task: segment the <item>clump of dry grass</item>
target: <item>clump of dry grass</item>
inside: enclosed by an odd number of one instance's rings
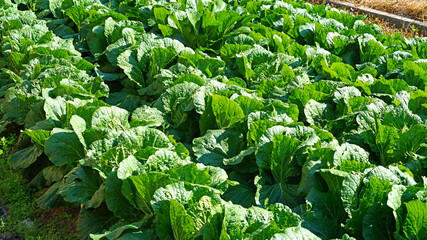
[[[378,10],[395,14],[401,16],[409,17],[410,18],[425,22],[427,21],[427,0],[344,0],[342,1],[350,2],[355,4],[364,6]]]

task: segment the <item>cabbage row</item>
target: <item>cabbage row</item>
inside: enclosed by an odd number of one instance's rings
[[[81,207],[77,228],[80,239],[180,239],[427,239],[427,233],[427,38],[404,39],[399,36],[382,36],[380,26],[364,23],[362,16],[354,16],[330,7],[289,0],[278,1],[218,0],[139,1],[71,0],[0,0],[0,62],[1,132],[5,133],[18,126],[23,129],[19,138],[20,151],[12,155],[10,164],[32,177],[31,185],[49,189],[37,201],[40,207],[47,209],[61,205]]]

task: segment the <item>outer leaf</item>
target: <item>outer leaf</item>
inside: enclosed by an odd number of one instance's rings
[[[25,129],[24,131],[32,140],[33,141],[41,146],[45,147],[44,146],[46,140],[49,136],[50,135],[50,131],[42,130],[35,130]]]
[[[101,186],[102,182],[98,172],[88,167],[78,167],[71,172],[66,176],[64,186],[59,193],[63,196],[66,201],[73,202],[77,202],[89,207],[89,201],[93,198],[95,194]]]
[[[167,173],[169,170],[183,165],[187,163],[186,161],[181,159],[176,152],[174,152],[169,150],[159,149],[155,154],[150,156],[145,163],[143,167],[143,170],[147,172],[163,172]]]
[[[60,121],[62,120],[62,116],[66,115],[67,110],[66,101],[61,97],[55,98],[57,99],[47,98],[45,101],[44,109],[46,114],[46,118],[49,119],[49,118],[55,121]]]
[[[144,172],[143,169],[143,164],[138,161],[135,157],[131,156],[127,157],[127,158],[120,162],[119,167],[117,171],[117,177],[120,179],[125,179],[133,175],[139,175],[139,174]]]
[[[193,219],[190,215],[187,214],[185,209],[179,202],[174,199],[170,199],[170,218],[173,234],[176,240],[184,240],[188,239],[192,237],[195,231],[195,225]]]
[[[218,95],[213,95],[212,98],[212,109],[215,116],[216,120],[217,123],[220,128],[225,128],[229,126],[243,118],[245,115],[243,111],[239,105],[237,103],[230,99],[226,97]]]
[[[80,29],[83,21],[87,16],[86,9],[82,6],[74,6],[66,10],[66,14],[70,17],[77,26],[80,31]]]
[[[145,86],[145,83],[141,68],[139,66],[137,59],[137,55],[136,51],[128,50],[126,50],[117,57],[117,65],[124,70],[124,72],[129,78],[131,80],[138,84],[140,86]]]
[[[26,148],[11,155],[10,162],[13,167],[20,168],[26,168],[36,161],[39,156],[43,153],[43,149],[38,145],[33,145],[33,146]]]
[[[94,112],[92,118],[92,127],[95,128],[105,130],[117,130],[115,131],[125,130],[130,127],[128,120],[129,114],[126,110],[117,107],[111,106],[113,107],[101,107]]]
[[[404,222],[403,223],[403,233],[406,238],[411,239],[425,239],[427,236],[427,204],[417,199],[405,203],[406,211],[407,209],[407,214]]]
[[[327,122],[327,121],[332,119],[333,115],[332,106],[328,104],[316,102],[316,101],[312,99],[311,98],[305,106],[304,111],[307,120],[311,125],[315,125],[320,127],[324,126]]]
[[[300,227],[293,227],[285,229],[284,233],[278,233],[274,235],[271,239],[274,240],[320,240],[320,238],[315,235],[308,230],[304,228]]]
[[[196,184],[203,185],[215,188],[222,191],[225,191],[228,185],[227,181],[228,179],[227,173],[222,169],[217,167],[207,166],[200,164],[191,163],[175,169],[171,169],[170,173],[171,177],[190,183]]]
[[[108,209],[113,212],[116,217],[127,219],[137,219],[138,212],[130,203],[126,198],[122,192],[122,188],[123,182],[117,177],[117,173],[116,171],[109,174],[105,183],[105,199]]]
[[[157,109],[145,106],[138,108],[132,113],[131,122],[132,127],[139,126],[158,127],[164,124],[165,122],[164,115],[162,112]]]
[[[58,193],[61,188],[61,186],[62,182],[58,182],[54,184],[45,192],[45,194],[44,195],[37,199],[37,204],[43,209],[49,209],[58,205],[60,204],[58,204],[62,198],[61,197]]]
[[[147,224],[148,218],[144,218],[143,220],[129,224],[123,226],[118,228],[113,231],[107,231],[106,233],[102,234],[90,234],[90,237],[94,240],[99,240],[106,239],[110,240],[121,239],[128,239],[132,240],[134,239],[138,239],[136,236],[137,236],[141,237],[145,235],[141,234],[140,236],[137,231],[141,228],[146,224]],[[130,233],[134,233],[137,232],[137,234],[134,235],[137,235],[132,237]],[[145,238],[138,238],[141,239],[147,239]]]
[[[59,129],[55,129],[50,137],[46,140],[45,145],[45,152],[49,159],[53,163],[57,166],[61,166],[67,164],[72,164],[81,159],[85,157],[85,152],[84,148],[79,139],[76,133],[63,130]]]
[[[356,145],[352,144],[345,143],[340,146],[336,148],[336,152],[334,154],[334,158],[333,162],[335,166],[340,166],[343,161],[349,160],[353,160],[355,161],[368,163],[369,159],[369,153],[367,152],[363,149]]]
[[[202,137],[194,139],[193,142],[194,147],[193,148],[195,154],[198,158],[198,161],[207,165],[218,166],[223,166],[224,159],[225,160],[236,156],[244,149],[243,136],[241,133],[224,130],[208,130],[206,134]]]
[[[302,220],[300,216],[292,211],[288,206],[279,203],[275,203],[277,204],[271,205],[269,209],[273,212],[274,220],[280,228],[297,227],[301,224]]]
[[[53,166],[47,167],[43,169],[43,175],[45,179],[49,182],[55,182],[59,181],[63,178],[65,174],[69,172],[70,168],[69,166],[63,165],[65,166],[56,167],[58,166]]]
[[[113,224],[115,219],[108,210],[104,207],[93,209],[88,209],[82,208],[80,212],[78,221],[77,226],[77,230],[78,238],[83,240],[90,239],[89,236],[90,234],[101,233],[103,229],[107,228]]]
[[[159,173],[148,173],[143,175],[133,176],[129,177],[124,183],[122,187],[122,192],[124,196],[128,199],[131,204],[140,210],[146,215],[153,215],[154,211],[151,204],[151,200],[153,196],[155,191],[159,188],[165,186],[171,182],[171,181],[167,175]]]

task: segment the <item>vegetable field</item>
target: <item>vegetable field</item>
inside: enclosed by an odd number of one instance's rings
[[[81,207],[77,228],[80,239],[110,240],[155,239],[255,239],[427,239],[427,38],[404,39],[399,36],[383,36],[379,26],[364,23],[363,16],[353,16],[329,6],[308,4],[302,1],[194,0],[107,1],[103,0],[0,0],[0,61],[1,133],[18,126],[22,129],[19,139],[20,150],[11,156],[10,165],[33,175],[31,184],[48,190],[37,201],[39,206],[47,209],[61,205]]]

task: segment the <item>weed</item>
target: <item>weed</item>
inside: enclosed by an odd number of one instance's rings
[[[16,140],[16,136],[14,135],[12,135],[7,138],[5,137],[1,137],[0,140],[0,164],[3,164],[7,162],[7,155],[9,155],[10,150],[11,152],[12,147]]]

